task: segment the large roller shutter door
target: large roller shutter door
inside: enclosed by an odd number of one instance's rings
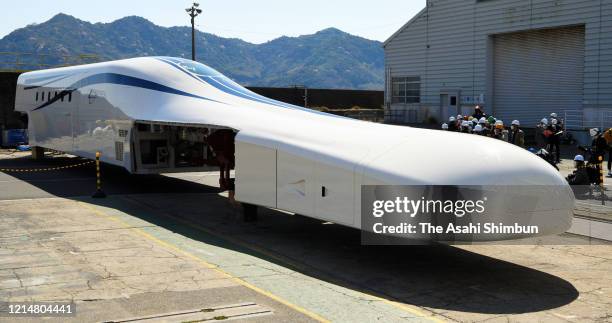
[[[583,101],[583,87],[585,32],[584,26],[540,30],[499,35],[494,36],[494,80],[493,107],[495,116],[509,122],[514,119],[520,120],[524,126],[532,127],[542,118],[548,116],[552,112],[561,113],[565,110],[581,110]]]

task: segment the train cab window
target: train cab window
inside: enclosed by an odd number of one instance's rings
[[[35,100],[38,101],[39,99],[39,92],[36,92],[36,95]]]

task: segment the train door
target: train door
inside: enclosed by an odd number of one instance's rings
[[[277,202],[278,208],[284,210],[308,216],[315,216],[315,200],[316,192],[314,163],[311,159],[292,154],[282,151],[278,151],[277,158]]]
[[[460,113],[458,105],[459,95],[457,92],[445,92],[440,94],[440,113],[442,121],[448,121],[449,117],[458,115]]]
[[[331,166],[318,161],[315,165],[315,181],[317,185],[315,195],[315,214],[317,218],[327,220],[336,223],[352,226],[354,223],[354,171],[350,165],[348,170],[339,167]]]
[[[235,172],[236,180],[235,184],[236,194],[235,199],[241,202],[256,205],[277,208],[277,149],[242,141],[241,140],[240,132],[236,138],[235,163]],[[280,180],[285,180],[284,176]]]

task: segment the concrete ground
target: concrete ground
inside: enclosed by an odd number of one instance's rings
[[[361,246],[359,231],[272,210],[262,210],[258,223],[242,223],[240,212],[216,188],[216,175],[205,173],[158,176],[133,176],[113,167],[103,167],[104,189],[110,196],[105,199],[89,198],[94,189],[93,166],[58,171],[0,174],[0,301],[31,301],[74,300],[77,305],[77,322],[116,321],[153,316],[156,320],[176,322],[231,319],[253,321],[333,321],[346,322],[395,321],[526,322],[612,322],[612,247],[606,243],[566,234],[557,237],[556,245],[392,246]],[[45,167],[72,164],[74,159],[58,157],[39,163],[17,155],[0,156],[0,167]],[[15,321],[0,315],[0,321]]]

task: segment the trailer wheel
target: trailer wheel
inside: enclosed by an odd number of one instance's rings
[[[244,203],[242,204],[243,210],[243,220],[246,222],[256,222],[258,218],[258,206],[250,204]]]

